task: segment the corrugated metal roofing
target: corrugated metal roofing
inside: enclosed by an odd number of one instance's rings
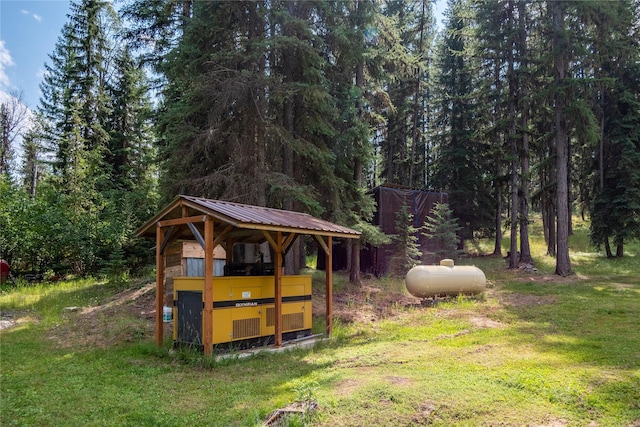
[[[138,230],[138,236],[155,234],[154,224],[164,219],[175,218],[175,210],[184,205],[196,211],[200,214],[207,214],[221,221],[243,229],[267,230],[293,232],[304,234],[328,235],[351,238],[359,238],[360,232],[312,216],[308,214],[297,212],[202,198],[184,195],[180,195],[168,206]]]

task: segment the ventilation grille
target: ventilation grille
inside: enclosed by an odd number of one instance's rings
[[[304,329],[304,313],[295,313],[293,314],[286,314],[282,316],[283,326],[283,331],[287,331],[300,329]],[[275,327],[275,308],[267,308],[266,315],[266,327]]]
[[[295,313],[293,314],[287,314],[282,316],[283,324],[283,331],[287,331],[299,329],[304,329],[304,318],[303,313]]]
[[[248,319],[233,320],[233,339],[240,339],[249,337],[260,336],[260,318],[250,318]]]

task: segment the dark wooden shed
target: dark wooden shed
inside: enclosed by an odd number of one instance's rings
[[[380,186],[369,191],[376,202],[377,208],[372,221],[373,225],[378,225],[383,232],[390,235],[396,234],[396,224],[397,216],[403,205],[407,205],[411,214],[413,215],[413,227],[421,227],[436,203],[448,203],[448,193],[433,191],[386,186]],[[394,273],[392,262],[395,252],[393,244],[376,247],[366,247],[361,250],[361,270],[373,273],[378,276]],[[437,242],[433,242],[420,234],[418,238],[420,250],[423,254],[423,263],[428,264],[436,261],[432,254],[437,248]]]
[[[333,238],[359,239],[360,232],[302,213],[208,199],[184,195],[180,195],[137,230],[138,236],[156,239],[156,302],[155,335],[156,344],[161,345],[163,341],[163,303],[165,279],[165,252],[172,243],[181,240],[197,240],[204,250],[203,304],[202,315],[204,354],[211,355],[213,350],[213,297],[216,280],[214,276],[214,248],[220,246],[225,249],[229,264],[234,243],[261,243],[268,242],[274,255],[273,286],[275,314],[274,318],[275,326],[274,342],[276,346],[282,345],[282,279],[283,275],[282,260],[293,242],[301,235],[312,235],[326,254],[328,261],[332,259]],[[330,336],[332,329],[332,267],[328,264],[325,277],[326,301],[326,334]]]

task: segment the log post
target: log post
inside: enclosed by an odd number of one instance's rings
[[[164,237],[164,230],[158,222],[157,226],[156,239],[156,287],[155,304],[156,308],[155,325],[155,341],[157,346],[162,346],[163,340],[163,310],[164,288],[164,258],[162,249]]]
[[[203,333],[204,354],[208,356],[212,355],[213,351],[213,324],[212,320],[213,308],[213,256],[214,226],[213,219],[207,215],[205,222],[205,230],[204,237],[205,243],[204,264],[204,286]]]
[[[332,304],[332,237],[328,235],[327,240],[327,253],[325,271],[326,293],[326,335],[330,336],[332,332],[332,311],[333,313]]]
[[[282,344],[282,280],[283,268],[282,264],[283,256],[283,243],[282,232],[278,231],[276,234],[274,273],[274,284],[275,288],[274,292],[275,324],[275,346],[279,348]]]

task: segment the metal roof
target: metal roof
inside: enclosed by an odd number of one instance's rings
[[[155,236],[156,230],[156,224],[160,221],[179,218],[185,215],[185,209],[188,216],[208,215],[225,224],[229,224],[238,229],[255,230],[280,231],[299,234],[308,234],[352,238],[359,238],[360,234],[358,231],[317,218],[305,213],[255,206],[224,201],[207,199],[185,195],[180,195],[159,213],[143,225],[137,232],[138,236],[149,237]]]

